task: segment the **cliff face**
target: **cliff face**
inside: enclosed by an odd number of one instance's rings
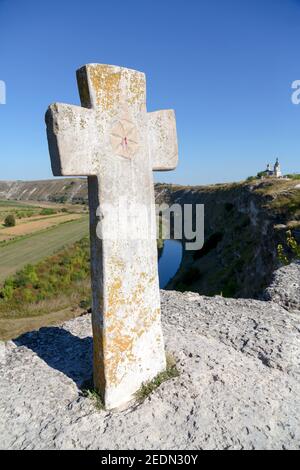
[[[191,290],[204,295],[212,295],[221,294],[226,297],[255,297],[259,295],[264,287],[269,284],[274,270],[278,267],[277,248],[279,243],[285,243],[286,231],[292,227],[295,236],[299,241],[300,215],[300,188],[295,181],[290,180],[274,181],[218,185],[203,187],[185,187],[165,185],[156,185],[157,202],[163,202],[183,204],[204,204],[205,210],[205,243],[203,249],[196,251],[185,251],[181,268],[175,277],[169,284],[168,288],[180,290]]]
[[[63,203],[67,202],[80,203],[87,203],[87,180],[82,178],[68,179],[57,179],[30,181],[0,181],[0,199],[6,199],[26,201],[45,201]]]
[[[278,265],[277,254],[278,243],[285,243],[285,232],[291,228],[296,238],[300,241],[300,185],[294,180],[267,180],[248,183],[225,184],[199,187],[189,187],[161,184],[156,184],[156,203],[205,204],[205,244],[202,250],[194,251],[184,251],[181,269],[167,287],[183,291],[190,290],[206,295],[222,294],[227,297],[257,297],[264,287],[268,285],[274,271]],[[60,202],[87,203],[87,179],[75,178],[73,179],[60,179],[25,182],[0,182],[0,199],[9,199]]]

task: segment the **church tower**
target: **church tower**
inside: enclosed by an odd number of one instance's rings
[[[277,157],[276,162],[274,166],[274,176],[277,178],[282,177],[282,174],[278,158]]]
[[[271,167],[271,166],[270,162],[268,165],[267,163],[267,167],[266,172],[267,176],[271,176],[273,173],[273,171]]]

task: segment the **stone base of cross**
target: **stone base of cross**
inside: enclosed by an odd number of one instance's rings
[[[89,64],[76,71],[82,107],[57,103],[50,106],[46,114],[47,134],[53,174],[57,176],[88,176],[90,219],[93,347],[94,386],[101,395],[107,409],[117,408],[129,402],[142,384],[152,379],[166,367],[164,344],[161,325],[156,241],[151,230],[155,224],[153,171],[171,170],[176,167],[178,158],[175,116],[172,109],[147,113],[145,75],[137,71],[110,65]],[[101,208],[115,205],[121,196],[129,204],[143,205],[149,209],[150,219],[146,212],[129,219],[127,229],[130,237],[111,237],[115,214]],[[134,233],[139,233],[135,240]]]

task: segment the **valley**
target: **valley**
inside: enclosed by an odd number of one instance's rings
[[[57,314],[60,319],[79,315],[90,307],[89,244],[83,241],[88,235],[87,185],[83,179],[61,180],[54,181],[11,183],[4,189],[6,183],[0,181],[1,198],[6,195],[7,199],[0,199],[0,297],[0,338],[6,339],[18,332],[28,331],[33,325],[41,326],[56,321]],[[164,242],[158,239],[160,281],[161,287],[168,290],[193,291],[208,296],[259,298],[264,288],[268,286],[275,270],[279,266],[278,249],[280,243],[286,251],[286,234],[289,229],[299,244],[300,238],[300,187],[297,181],[292,179],[277,181],[256,181],[197,187],[157,184],[155,188],[157,204],[205,204],[205,242],[202,250],[188,251],[177,241]],[[4,221],[8,214],[14,215],[16,223],[14,227],[4,227]],[[83,244],[83,250],[78,261],[74,255],[78,243]],[[70,270],[83,273],[80,279],[67,275]],[[60,197],[64,202],[53,202]],[[39,189],[32,193],[33,185]],[[35,196],[36,200],[26,199]]]

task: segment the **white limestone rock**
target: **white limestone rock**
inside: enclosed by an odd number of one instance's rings
[[[121,412],[98,411],[91,400],[81,395],[80,388],[90,378],[92,369],[92,336],[90,315],[79,317],[60,326],[43,328],[6,343],[0,363],[0,447],[6,449],[300,449],[300,314],[292,313],[272,302],[201,297],[197,294],[161,291],[163,327],[167,350],[175,356],[180,376],[164,383],[142,403]]]
[[[265,300],[271,300],[281,305],[285,308],[290,311],[295,311],[300,312],[300,261],[289,264],[291,265],[281,267],[281,268],[274,272],[273,279],[271,284],[265,291],[263,296]]]

